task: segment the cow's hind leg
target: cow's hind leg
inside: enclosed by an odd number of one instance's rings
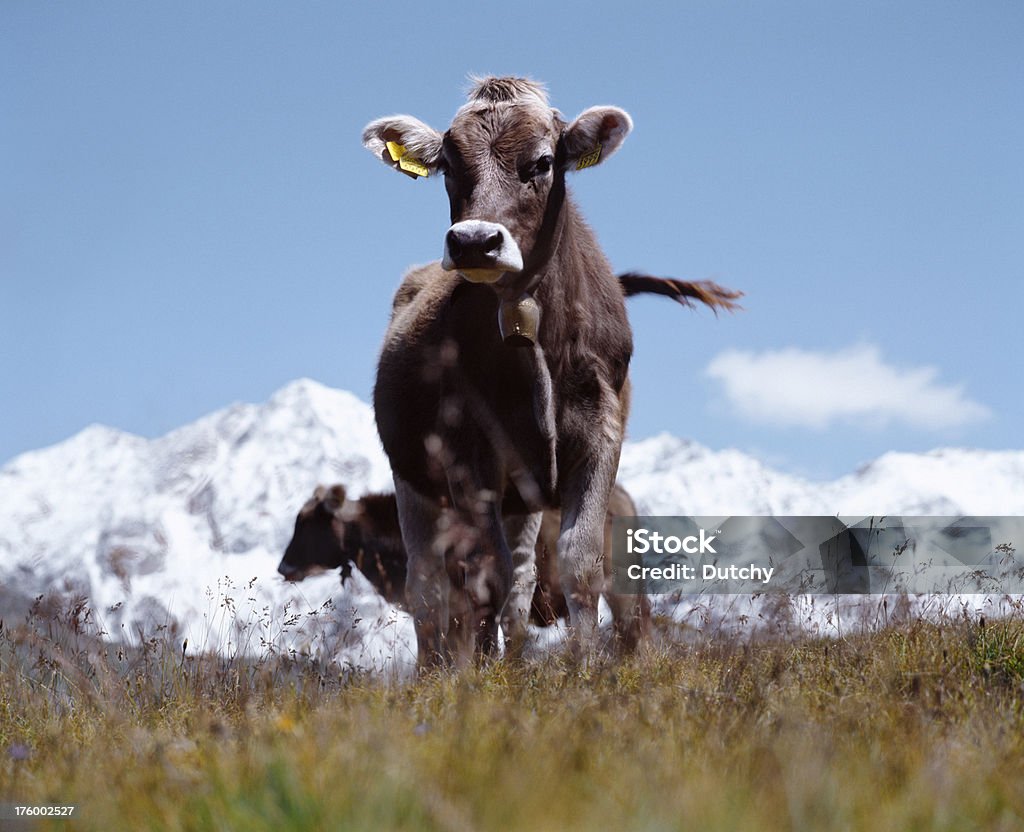
[[[648,634],[650,622],[650,602],[644,593],[632,594],[614,594],[609,592],[605,595],[613,618],[616,648],[626,653],[635,652]]]
[[[612,615],[616,649],[627,653],[635,651],[649,632],[650,618],[650,602],[644,590],[630,594],[614,593],[612,516],[614,512],[610,506],[608,519],[605,526],[604,549],[605,597]],[[627,501],[625,506],[631,515],[635,515],[636,509],[628,495],[623,496],[624,491],[617,494],[613,492],[612,500]]]
[[[477,612],[469,591],[465,586],[453,586],[449,600],[450,622],[446,644],[454,667],[460,669],[467,667],[472,663],[475,651],[479,643],[477,639],[478,619]]]
[[[414,620],[417,639],[418,668],[422,669],[450,663],[451,657],[448,641],[450,580],[446,568],[445,553],[436,543],[437,532],[440,509],[435,503],[422,496],[396,475],[395,483],[400,525],[407,556],[406,602]]]
[[[470,604],[471,615],[462,612],[455,627],[456,610],[454,596],[450,606],[453,619],[452,632],[459,636],[460,645],[451,647],[456,651],[456,663],[461,666],[465,664],[467,644],[471,656],[474,642],[476,653],[481,657],[497,655],[499,646],[499,620],[509,598],[513,572],[512,556],[505,538],[500,516],[491,499],[478,499],[470,512],[449,511],[450,521],[441,537],[448,542],[446,548],[453,593],[464,593]]]
[[[514,555],[509,546],[496,501],[484,501],[476,518],[479,532],[478,543],[473,556],[474,560],[473,569],[476,575],[471,594],[477,609],[477,622],[478,652],[484,656],[497,656],[499,642],[498,627],[508,606],[512,593],[514,577]]]

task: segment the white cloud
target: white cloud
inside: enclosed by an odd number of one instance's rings
[[[877,347],[865,343],[834,352],[817,352],[794,348],[760,352],[730,350],[717,355],[706,368],[706,375],[721,383],[728,402],[750,420],[784,426],[798,426],[823,429],[838,421],[871,427],[883,427],[897,423],[917,428],[946,429],[989,418],[992,412],[985,406],[968,398],[961,386],[943,384],[937,381],[938,370],[934,367],[898,368],[886,363]]]

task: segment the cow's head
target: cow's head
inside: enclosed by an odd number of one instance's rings
[[[557,239],[567,171],[600,164],[617,149],[633,126],[629,115],[618,107],[602,106],[586,109],[570,125],[549,105],[543,86],[521,78],[486,78],[475,82],[468,99],[444,134],[410,116],[400,115],[375,120],[364,129],[363,144],[385,163],[414,177],[442,172],[450,202],[452,224],[445,236],[442,265],[473,282],[519,282],[515,275],[535,273],[549,258]]]
[[[342,507],[345,501],[345,489],[341,484],[328,487],[318,486],[313,495],[303,506],[298,513],[292,538],[278,567],[278,572],[288,581],[295,582],[322,571],[348,565],[349,558],[344,547],[344,524],[340,517]]]

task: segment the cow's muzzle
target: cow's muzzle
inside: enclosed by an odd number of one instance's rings
[[[277,571],[287,582],[300,582],[313,573],[312,569],[293,565],[282,560],[278,566]]]
[[[279,574],[288,581],[294,581],[301,580],[303,576],[301,569],[285,562],[283,559],[277,568]]]
[[[518,245],[506,227],[502,224],[475,220],[469,220],[453,224],[446,234],[442,267],[449,271],[454,270],[470,282],[493,283],[505,272],[521,272],[523,268],[523,259]]]

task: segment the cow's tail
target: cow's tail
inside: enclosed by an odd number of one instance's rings
[[[617,275],[626,297],[642,294],[654,294],[666,296],[685,306],[693,308],[696,300],[711,308],[717,314],[719,309],[731,311],[741,308],[736,301],[743,296],[743,292],[724,288],[711,281],[684,281],[672,278],[663,278],[636,272],[628,272]]]

